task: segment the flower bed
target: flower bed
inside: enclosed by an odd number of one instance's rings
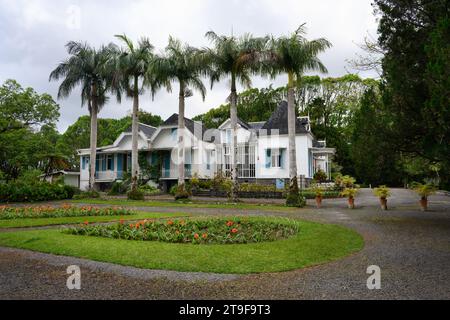
[[[127,224],[122,221],[118,224],[101,226],[89,225],[64,230],[63,232],[75,235],[94,236],[118,239],[152,241],[157,241],[175,243],[214,244],[251,243],[273,241],[288,238],[298,233],[299,229],[297,224],[288,220],[284,220],[280,222],[268,221],[260,219],[234,218],[230,219],[205,219],[174,220],[162,221],[147,220],[139,222],[135,224]]]
[[[29,218],[47,218],[70,217],[97,216],[121,216],[134,214],[130,210],[118,207],[107,208],[93,207],[94,206],[77,207],[66,204],[59,207],[47,206],[21,207],[0,206],[0,220],[22,219]]]

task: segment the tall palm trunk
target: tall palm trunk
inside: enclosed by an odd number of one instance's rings
[[[137,188],[138,176],[139,169],[138,158],[138,146],[139,116],[139,98],[138,81],[138,77],[135,77],[134,80],[133,104],[132,121],[132,156],[131,154],[132,162],[132,189],[134,192]]]
[[[179,172],[178,178],[179,192],[184,191],[185,177],[185,153],[184,138],[185,122],[184,118],[185,110],[185,87],[184,83],[180,80],[179,106],[178,127],[178,174]]]
[[[231,148],[230,152],[231,158],[231,172],[232,184],[231,197],[233,201],[237,200],[238,179],[237,162],[238,155],[237,136],[237,100],[236,79],[234,74],[232,75],[231,84],[230,109],[231,133],[232,131],[231,142]]]
[[[290,182],[289,193],[297,195],[299,191],[298,187],[297,174],[296,149],[296,144],[295,140],[296,136],[296,117],[295,113],[294,92],[294,77],[292,73],[288,73],[288,128],[289,150],[289,172]]]
[[[90,102],[90,117],[91,121],[90,128],[90,162],[89,185],[89,190],[93,190],[95,186],[96,161],[97,137],[97,126],[98,106],[97,99],[95,91],[95,87],[93,87],[93,97]]]

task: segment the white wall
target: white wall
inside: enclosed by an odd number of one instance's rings
[[[287,135],[283,135],[281,136],[260,136],[258,140],[257,151],[257,178],[264,179],[289,178],[289,144]],[[312,138],[308,135],[296,135],[296,149],[297,171],[297,175],[305,175],[305,177],[310,178],[309,173],[309,150],[312,146]],[[277,149],[275,148],[286,149],[286,153],[284,159],[285,163],[284,168],[265,168],[266,154],[266,149]]]

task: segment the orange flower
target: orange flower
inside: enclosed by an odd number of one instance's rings
[[[229,227],[233,226],[234,222],[233,221],[229,221],[225,224]]]
[[[195,239],[199,239],[199,234],[196,233],[194,236]]]
[[[230,231],[234,234],[238,232],[238,229],[235,228]]]
[[[133,224],[129,224],[129,227],[132,228],[135,226]]]
[[[174,224],[175,223],[171,220],[170,220],[166,223],[170,226]]]
[[[84,225],[88,225],[89,223],[90,222],[86,221],[85,220]]]
[[[124,220],[122,219],[120,219],[120,224],[123,225],[124,224]]]
[[[202,236],[203,239],[206,239],[208,236],[207,232],[206,234],[205,232]]]
[[[180,231],[178,230],[177,229],[175,233],[178,235],[180,234]]]

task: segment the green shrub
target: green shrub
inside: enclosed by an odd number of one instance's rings
[[[377,188],[374,189],[374,194],[378,197],[384,199],[388,199],[386,198],[390,197],[390,190],[386,185],[382,185]]]
[[[92,191],[88,191],[80,192],[80,193],[75,195],[73,198],[77,200],[97,198],[100,198],[100,193],[94,190],[90,190]]]
[[[294,193],[290,193],[288,192],[286,199],[286,206],[291,207],[297,207],[301,208],[305,206],[306,206],[306,199],[303,195]]]
[[[113,183],[109,192],[107,194],[112,196],[125,194],[127,190],[127,186],[124,182],[118,181],[117,181]]]
[[[137,189],[136,190],[132,190],[127,193],[127,196],[128,200],[136,200],[141,201],[145,199],[145,197],[144,192],[141,191]]]
[[[0,202],[28,202],[45,201],[58,200],[71,199],[74,195],[76,191],[72,187],[59,184],[52,184],[47,182],[35,181],[34,182],[17,180],[17,181],[6,183],[0,183]]]
[[[175,200],[181,200],[188,199],[191,197],[192,193],[191,194],[190,184],[185,184],[181,186],[177,185],[176,185],[171,188],[171,194],[174,196]]]
[[[138,190],[144,193],[144,195],[152,195],[160,193],[160,190],[157,188],[153,186],[149,185],[143,185],[138,188]]]
[[[422,199],[427,199],[428,197],[436,192],[438,188],[433,184],[429,183],[424,183],[424,184],[416,182],[413,182],[411,185],[411,189],[415,191]]]
[[[284,191],[277,190],[275,185],[254,184],[252,184],[254,183],[243,183],[239,185],[239,191],[246,192],[282,192]]]
[[[314,180],[320,183],[323,182],[325,182],[328,178],[327,174],[322,170],[318,170],[314,175]]]

